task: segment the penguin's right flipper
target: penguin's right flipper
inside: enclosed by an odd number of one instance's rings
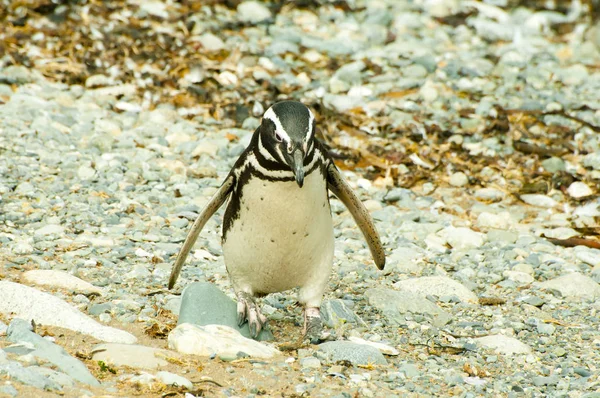
[[[223,204],[227,199],[231,193],[235,182],[235,178],[231,173],[226,179],[218,190],[213,196],[194,222],[177,257],[169,279],[168,289],[173,288],[180,273],[183,265],[188,255],[196,241],[202,229],[206,223],[212,216]]]

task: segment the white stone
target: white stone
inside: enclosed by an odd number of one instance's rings
[[[131,84],[121,84],[116,86],[106,87],[100,88],[92,90],[87,90],[91,95],[95,97],[110,96],[132,96],[137,93],[138,86]]]
[[[567,239],[573,237],[581,235],[579,232],[571,228],[567,227],[560,227],[556,228],[543,229],[543,235],[549,238],[560,239]]]
[[[532,275],[528,273],[514,270],[506,270],[503,274],[504,277],[516,283],[521,286],[528,285],[533,283],[534,279]]]
[[[237,331],[227,326],[221,325],[214,325],[198,326],[186,323],[179,325],[169,333],[168,344],[170,348],[182,353],[203,356],[210,356],[214,354],[229,356],[236,356],[240,351],[246,353],[251,357],[262,358],[270,358],[281,353],[277,349],[251,339],[245,338]]]
[[[160,1],[150,1],[146,0],[140,2],[140,10],[141,10],[153,16],[165,19],[169,17],[167,10],[167,4]]]
[[[577,207],[573,210],[572,217],[596,217],[600,216],[600,201],[591,201],[583,205]]]
[[[130,272],[126,273],[123,277],[126,279],[142,279],[151,276],[151,272],[149,271],[147,266],[144,264],[136,264]]]
[[[89,317],[59,298],[27,286],[12,282],[0,281],[0,313],[30,320],[32,319],[38,324],[61,327],[92,336],[102,341],[132,344],[137,341],[136,337],[127,332],[114,328],[104,326]]]
[[[399,355],[399,351],[395,348],[389,345],[382,343],[369,341],[355,336],[350,336],[348,340],[355,343],[366,345],[368,345],[377,349],[384,355],[395,356]]]
[[[237,12],[239,20],[246,22],[255,23],[261,22],[272,17],[271,11],[263,4],[257,1],[245,1],[237,6]]]
[[[19,241],[13,246],[13,250],[12,248],[14,254],[23,255],[30,254],[32,253],[34,249],[32,245],[28,242],[24,241]]]
[[[382,205],[380,201],[379,201],[371,199],[364,201],[363,204],[370,212],[372,212],[383,209],[382,208]]]
[[[435,18],[444,18],[454,14],[460,9],[460,5],[458,0],[425,0],[424,3],[423,11]]]
[[[429,233],[424,240],[428,250],[439,253],[444,253],[448,251],[448,249],[446,245],[447,243],[446,239],[443,237],[433,233]]]
[[[417,248],[407,247],[396,247],[391,254],[387,255],[386,264],[386,270],[393,270],[402,273],[417,273],[421,268],[418,262],[424,255]]]
[[[574,272],[538,284],[538,287],[542,289],[550,289],[559,291],[564,297],[575,298],[595,298],[600,297],[600,285],[590,278],[578,272]]]
[[[450,296],[455,295],[463,302],[476,304],[478,302],[478,298],[473,292],[457,281],[445,276],[429,276],[425,277],[413,278],[397,282],[393,286],[402,291],[406,291],[416,293],[423,296],[432,295],[440,297],[445,296]]]
[[[181,354],[169,350],[133,344],[128,344],[108,343],[95,346],[92,352],[92,359],[95,361],[103,361],[114,366],[125,366],[133,368],[146,369],[155,369],[170,365],[166,358],[172,358],[179,359]]]
[[[454,186],[455,187],[461,187],[466,185],[469,183],[468,178],[463,172],[457,172],[452,174],[449,180],[450,185]]]
[[[455,249],[459,249],[466,250],[481,247],[485,241],[485,235],[465,227],[459,227],[457,228],[450,226],[441,231],[441,235],[445,237],[446,241]]]
[[[578,182],[574,182],[568,187],[567,192],[571,197],[577,199],[587,197],[587,196],[591,196],[593,193],[592,189],[586,184],[582,182],[576,181]]]
[[[125,112],[129,112],[138,113],[142,111],[142,107],[138,104],[128,102],[124,101],[118,101],[114,106],[115,109]]]
[[[486,212],[479,213],[476,223],[478,227],[483,228],[491,228],[500,229],[504,230],[509,229],[511,222],[511,218],[509,212],[503,212],[499,214],[490,213]]]
[[[102,289],[91,284],[75,276],[63,271],[53,270],[31,270],[22,274],[22,281],[28,283],[26,284],[54,287],[66,290],[73,293],[80,293],[86,295],[96,294],[101,295],[104,293]]]
[[[224,71],[217,75],[216,79],[221,85],[226,86],[233,85],[237,85],[238,81],[238,77],[233,73],[229,71]]]
[[[150,385],[154,383],[156,379],[157,378],[153,375],[145,372],[141,372],[141,374],[132,376],[127,380],[131,383],[143,385]]]
[[[139,257],[152,258],[154,255],[151,253],[139,247],[135,250],[135,255],[137,255]]]
[[[600,250],[594,249],[589,249],[587,250],[576,250],[575,253],[577,259],[585,263],[596,267],[600,266]]]
[[[432,81],[428,79],[421,87],[419,91],[419,92],[421,96],[425,102],[430,103],[434,101],[439,97],[439,93],[436,87],[436,84],[432,82]]]
[[[161,371],[156,374],[156,378],[160,381],[166,385],[173,386],[182,386],[190,390],[193,388],[193,384],[186,378],[170,372],[165,371]]]
[[[49,224],[37,229],[34,233],[35,235],[40,236],[56,235],[60,235],[64,233],[65,229],[63,226],[55,224]]]
[[[204,49],[211,52],[219,51],[225,48],[225,44],[222,39],[215,35],[211,33],[205,33],[198,37],[198,40]]]
[[[88,77],[85,82],[85,86],[89,88],[93,88],[105,86],[111,86],[115,84],[114,80],[104,75],[100,74],[96,74]]]
[[[518,263],[520,264],[516,264],[512,269],[513,271],[517,271],[525,273],[532,275],[534,275],[535,272],[533,268],[530,264],[524,263]]]
[[[491,188],[481,188],[475,192],[475,196],[478,200],[496,202],[500,201],[504,198],[505,194],[501,191],[497,189]]]
[[[329,91],[330,92],[334,94],[338,94],[349,91],[350,86],[351,85],[347,82],[340,80],[337,76],[333,76],[329,81],[328,83]]]
[[[186,164],[179,160],[171,159],[166,159],[156,159],[156,163],[161,169],[165,169],[169,170],[175,174],[186,175],[187,169]]]
[[[503,335],[491,335],[474,339],[476,344],[482,347],[492,349],[497,353],[506,355],[519,354],[528,354],[532,352],[531,347],[515,338]]]
[[[300,360],[300,364],[302,368],[315,369],[319,369],[321,366],[321,362],[318,358],[314,357],[305,357],[307,358],[303,358]]]
[[[86,165],[83,165],[78,168],[78,177],[82,180],[88,180],[92,179],[96,175],[96,171],[91,167]]]
[[[553,208],[558,206],[558,202],[551,198],[545,195],[537,194],[525,194],[520,196],[522,201],[533,206],[548,208]]]
[[[201,140],[198,144],[192,153],[192,157],[198,157],[203,154],[207,154],[211,156],[211,157],[215,157],[220,147],[218,143],[206,140]]]

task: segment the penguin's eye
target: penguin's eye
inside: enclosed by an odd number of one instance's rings
[[[275,134],[275,138],[277,142],[283,142],[283,138],[277,131]]]

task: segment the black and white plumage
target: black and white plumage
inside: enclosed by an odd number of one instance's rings
[[[183,264],[204,225],[219,207],[229,198],[223,222],[222,242],[225,264],[238,299],[238,320],[241,324],[248,320],[252,336],[257,336],[266,320],[260,312],[253,298],[270,293],[299,288],[299,301],[305,306],[305,332],[314,340],[321,327],[319,308],[332,267],[334,244],[333,227],[328,195],[329,190],[342,201],[350,211],[366,239],[375,262],[380,270],[385,266],[385,255],[377,232],[367,210],[345,181],[332,161],[315,137],[315,122],[312,112],[303,104],[293,101],[283,101],[274,105],[265,112],[260,126],[254,133],[250,144],[237,161],[222,185],[195,221],[176,260],[169,282],[169,289],[174,286]]]

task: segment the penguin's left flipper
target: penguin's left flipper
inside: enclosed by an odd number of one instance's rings
[[[384,269],[385,263],[385,254],[381,241],[370,214],[361,201],[352,190],[332,161],[328,167],[327,172],[328,189],[347,207],[363,234],[370,249],[373,258],[376,265],[380,270]]]
[[[175,284],[184,263],[188,255],[196,241],[199,234],[206,223],[212,216],[223,204],[227,199],[232,191],[234,184],[235,178],[231,173],[223,183],[204,208],[195,221],[187,236],[183,245],[177,257],[169,279],[168,289],[172,289]]]

